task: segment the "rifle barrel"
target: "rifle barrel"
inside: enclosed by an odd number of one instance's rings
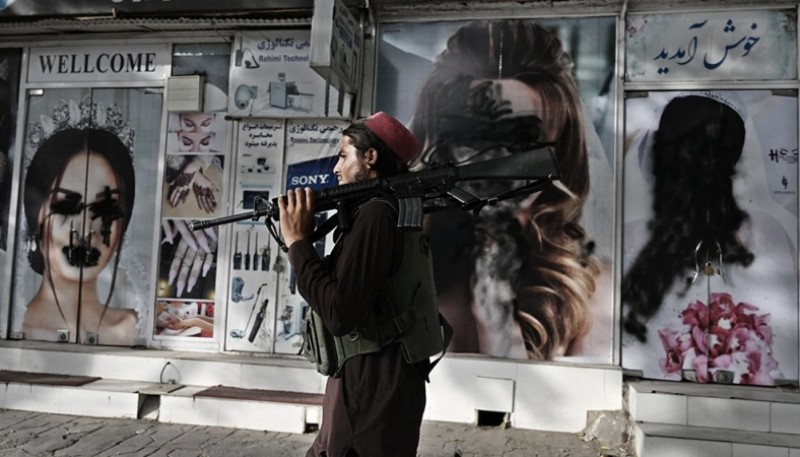
[[[204,220],[196,220],[189,222],[188,226],[191,231],[199,230],[223,224],[231,223],[249,219],[256,220],[261,217],[268,214],[272,211],[271,208],[264,207],[262,208],[254,209],[253,211],[226,216],[219,217],[219,218]]]
[[[555,180],[558,176],[558,171],[549,147],[544,147],[498,158],[457,166],[458,176],[457,181],[466,180],[491,179],[509,179],[530,180],[551,178]]]
[[[394,191],[397,197],[419,196],[425,192],[424,185],[439,186],[446,186],[450,183],[457,181],[488,179],[534,180],[539,179],[558,179],[558,171],[549,146],[535,149],[506,156],[458,166],[452,165],[438,167],[385,178],[378,178],[360,182],[335,186],[314,191],[316,212],[336,209],[339,202],[372,194],[377,190]],[[270,201],[272,202],[248,212],[206,220],[197,220],[189,223],[190,230],[197,230],[228,223],[236,222],[248,219],[257,220],[265,215],[275,220],[279,219],[278,196]]]

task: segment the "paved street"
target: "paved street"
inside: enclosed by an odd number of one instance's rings
[[[303,457],[307,448],[314,438],[314,434],[291,434],[255,431],[226,428],[167,424],[151,421],[84,417],[0,409],[0,456],[7,457],[55,456],[70,457],[106,457],[117,456],[140,457]],[[578,434],[541,432],[522,430],[480,427],[439,422],[424,422],[419,452],[419,457],[590,457],[623,455],[604,448],[596,441],[585,442]]]

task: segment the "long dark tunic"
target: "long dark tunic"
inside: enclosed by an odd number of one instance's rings
[[[399,345],[394,344],[377,353],[357,356],[345,362],[341,378],[328,378],[324,400],[321,429],[306,457],[319,457],[325,451],[328,457],[343,457],[351,448],[361,457],[412,457],[416,455],[421,422],[426,399],[423,371],[428,363],[410,365],[405,362]],[[373,307],[380,306],[377,299],[384,281],[398,269],[402,250],[402,235],[397,229],[397,212],[388,204],[371,200],[356,213],[350,231],[339,240],[341,248],[335,249],[328,264],[323,263],[310,240],[297,241],[289,248],[289,259],[296,272],[298,290],[323,320],[328,329],[335,335],[342,336],[353,330]]]

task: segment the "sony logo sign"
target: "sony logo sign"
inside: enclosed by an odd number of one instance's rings
[[[303,186],[321,185],[328,184],[331,174],[317,174],[315,175],[307,175],[295,176],[291,177],[289,184],[290,187]]]

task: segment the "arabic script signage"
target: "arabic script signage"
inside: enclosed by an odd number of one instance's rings
[[[759,10],[755,11],[712,12],[677,14],[631,14],[626,21],[626,80],[636,82],[651,82],[713,80],[797,79],[797,34],[795,11],[779,11]]]
[[[234,47],[234,62],[230,72],[228,113],[233,116],[290,118],[295,117],[312,118],[325,117],[331,100],[335,100],[339,93],[332,87],[329,94],[325,92],[327,84],[324,78],[309,66],[310,54],[310,30],[297,30],[276,30],[247,32],[236,35]]]

